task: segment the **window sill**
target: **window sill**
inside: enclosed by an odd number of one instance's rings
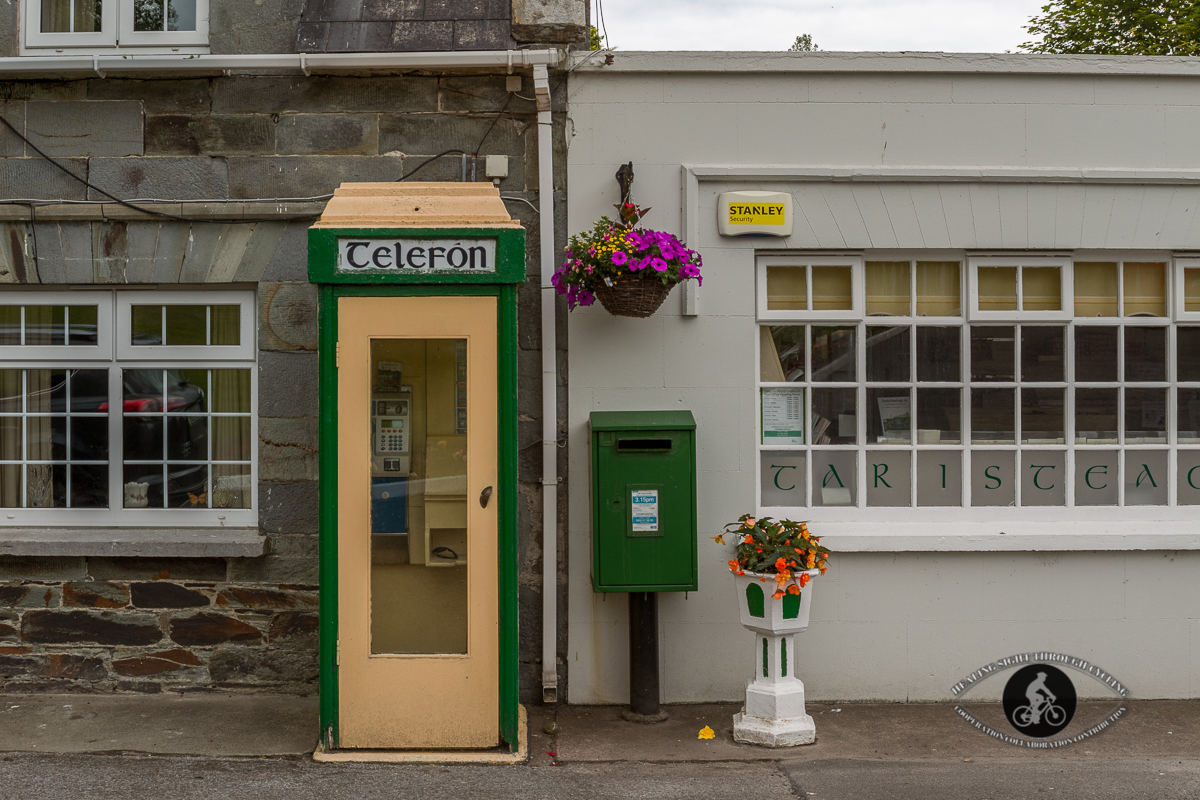
[[[1043,523],[1000,521],[856,523],[810,520],[813,530],[832,552],[985,552],[989,551],[1032,552],[1095,551],[1200,550],[1200,534],[1194,521],[1147,519],[1141,522],[1050,521]]]
[[[96,556],[119,557],[256,557],[265,554],[267,538],[256,528],[201,527],[197,528],[0,528],[0,556]]]

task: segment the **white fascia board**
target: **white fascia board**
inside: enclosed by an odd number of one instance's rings
[[[582,72],[767,73],[949,73],[1090,75],[1094,76],[1125,75],[1200,76],[1200,59],[1190,57],[960,53],[926,52],[782,52],[682,51],[662,52],[605,51],[571,53],[569,66]],[[613,56],[613,64],[591,57],[600,52]]]
[[[72,72],[100,74],[108,73],[270,70],[289,69],[316,72],[410,69],[515,68],[543,65],[552,66],[560,62],[560,54],[556,49],[447,52],[373,53],[291,54],[96,55],[28,56],[0,58],[0,75],[59,75]]]
[[[1022,552],[1165,550],[1200,550],[1200,535],[1195,522],[1178,520],[1129,522],[1057,521],[1039,524],[1026,522],[984,522],[964,520],[952,522],[898,522],[878,523],[821,521],[811,523],[815,532],[819,531],[823,544],[835,552],[957,552],[1015,551]]]

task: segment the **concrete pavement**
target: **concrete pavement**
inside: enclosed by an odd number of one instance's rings
[[[623,722],[616,707],[564,707],[558,710],[559,736],[542,734],[543,709],[530,707],[530,761],[520,766],[436,766],[314,763],[307,755],[316,743],[316,698],[197,694],[145,696],[0,696],[0,798],[18,800],[79,796],[100,800],[150,794],[174,798],[253,798],[257,800],[458,798],[598,798],[818,800],[881,798],[888,800],[1018,800],[1062,798],[1085,800],[1169,800],[1200,797],[1200,701],[1127,701],[1128,713],[1108,730],[1080,744],[1053,751],[1034,751],[1003,744],[971,728],[945,704],[809,704],[820,736],[815,745],[776,752],[731,741],[733,704],[670,706],[670,721],[650,727]],[[1106,704],[1081,704],[1077,717],[1109,709]],[[696,738],[705,724],[716,731],[714,740]]]

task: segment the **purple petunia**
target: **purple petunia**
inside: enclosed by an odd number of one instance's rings
[[[624,252],[619,250],[612,253],[611,259],[612,263],[617,266],[622,266],[628,262],[628,255]]]

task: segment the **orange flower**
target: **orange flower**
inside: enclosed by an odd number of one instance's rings
[[[827,568],[823,566],[820,569],[821,574],[823,574],[823,575],[827,573]]]
[[[719,536],[712,537],[716,543],[723,545],[725,544],[725,542],[722,535],[717,535]]]
[[[743,521],[743,527],[749,528],[753,528],[755,525],[755,520],[752,518],[748,518]]]
[[[738,562],[735,560],[729,560],[728,564],[732,572],[738,570]]]
[[[777,559],[775,563],[776,570],[781,572],[787,569],[787,565],[785,560],[782,556]]]
[[[778,590],[772,594],[772,598],[777,600],[783,598],[784,594],[783,590]]]
[[[788,591],[790,594],[799,595],[800,593],[800,588],[796,584],[792,584],[792,585],[788,587]]]
[[[789,580],[791,576],[789,572],[783,571],[776,574],[776,580],[777,584],[781,587]]]

